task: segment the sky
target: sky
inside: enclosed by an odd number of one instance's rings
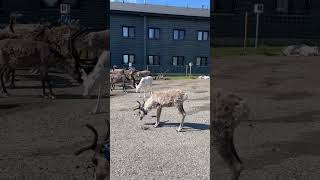
[[[210,0],[146,0],[146,3],[149,4],[157,4],[164,5],[175,6],[186,7],[201,8],[203,4],[205,8],[210,8]],[[124,0],[125,1],[125,2],[136,3],[144,3],[144,0]],[[122,2],[123,0],[113,0],[109,0],[112,2],[117,1]]]

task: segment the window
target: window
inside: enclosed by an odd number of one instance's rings
[[[184,40],[185,32],[186,31],[182,30],[175,29],[173,32],[173,39],[176,40]]]
[[[204,41],[208,40],[208,31],[198,31],[198,40],[204,40]]]
[[[135,35],[135,28],[134,27],[124,26],[122,28],[122,36],[124,37],[128,37],[133,38]]]
[[[156,28],[149,28],[149,39],[159,39],[160,33],[160,29]]]
[[[289,6],[288,0],[276,0],[276,11],[279,12],[284,13],[288,13],[288,4]]]
[[[207,66],[208,64],[208,58],[206,57],[197,57],[196,60],[196,64],[195,62],[196,66]]]
[[[40,3],[41,8],[60,8],[59,0],[41,0]]]
[[[131,63],[134,64],[135,62],[135,55],[131,54],[124,54],[123,57],[123,64],[127,64]]]
[[[174,56],[172,59],[172,65],[175,66],[181,66],[185,65],[184,61],[184,57],[182,56]]]
[[[309,13],[310,7],[310,0],[299,0],[295,1],[283,0],[275,0],[276,2],[276,8],[275,8],[277,12],[287,14],[305,14]]]
[[[148,58],[148,65],[160,65],[160,57],[159,56],[149,55]]]

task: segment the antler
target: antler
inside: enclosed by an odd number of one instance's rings
[[[141,105],[142,104],[138,101],[136,102],[140,105],[132,110],[134,111],[140,109]]]
[[[95,128],[89,124],[86,124],[86,127],[90,129],[94,134],[94,138],[92,144],[88,146],[82,148],[74,153],[76,156],[80,154],[85,151],[90,150],[95,150],[95,149],[97,146],[98,138],[98,134]]]

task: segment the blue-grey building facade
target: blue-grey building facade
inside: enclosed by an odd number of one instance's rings
[[[130,61],[135,69],[147,69],[153,72],[182,73],[186,72],[186,66],[192,61],[192,73],[197,73],[204,74],[208,73],[209,58],[210,52],[210,11],[207,9],[183,8],[155,5],[124,3],[119,3],[115,2],[110,4],[110,29],[111,65],[115,65],[119,67],[129,67]]]

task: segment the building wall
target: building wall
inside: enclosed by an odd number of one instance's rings
[[[249,14],[248,25],[248,38],[255,38],[255,29],[256,17],[253,11],[253,6],[254,2],[264,3],[265,7],[265,12],[260,17],[260,21],[259,38],[262,40],[259,42],[272,45],[283,45],[297,43],[317,44],[320,40],[320,23],[317,22],[320,17],[320,1],[316,0],[311,0],[311,8],[309,12],[301,13],[301,1],[292,1],[293,3],[291,10],[288,14],[280,14],[276,12],[275,7],[276,0],[262,0],[258,1],[250,0],[238,0],[235,8],[231,11],[227,12],[216,10],[215,7],[212,7],[211,31],[213,39],[211,42],[211,46],[223,46],[227,45],[232,46],[238,46],[243,45],[245,22],[245,11],[247,10]],[[230,40],[230,38],[234,39],[233,44]],[[217,2],[223,0],[214,0]]]
[[[210,45],[209,41],[197,41],[197,30],[209,31],[210,29],[209,20],[179,19],[181,18],[147,16],[147,24],[146,26],[148,34],[148,28],[160,28],[160,40],[151,40],[147,38],[147,55],[160,55],[160,66],[148,66],[148,69],[154,72],[162,72],[167,71],[171,73],[181,73],[185,72],[185,66],[175,66],[171,65],[172,61],[172,56],[185,56],[185,63],[192,61],[195,63],[195,58],[198,56],[208,57],[209,62],[209,51]],[[111,30],[111,64],[116,66],[125,67],[122,63],[122,54],[135,54],[136,56],[134,67],[138,69],[145,69],[144,54],[144,20],[143,16],[122,14],[111,14],[110,18]],[[133,39],[127,39],[122,37],[122,26],[135,26],[136,30],[136,37]],[[173,40],[173,29],[185,29],[185,39],[181,41]],[[197,73],[208,73],[208,67],[200,67],[192,66],[192,72]]]
[[[7,24],[9,20],[9,16],[11,12],[16,11],[23,11],[24,17],[21,19],[22,23],[38,23],[41,19],[53,22],[56,22],[60,17],[60,6],[56,8],[41,8],[40,4],[40,0],[27,0],[29,1],[23,0],[0,0],[0,2],[2,1],[2,5],[0,9],[0,24]],[[110,6],[110,2],[105,0],[80,0],[79,8],[75,9],[71,9],[71,19],[79,19],[81,24],[82,25],[99,29],[106,29],[109,23],[108,18],[108,10]],[[60,2],[67,1],[68,0],[63,0]]]

